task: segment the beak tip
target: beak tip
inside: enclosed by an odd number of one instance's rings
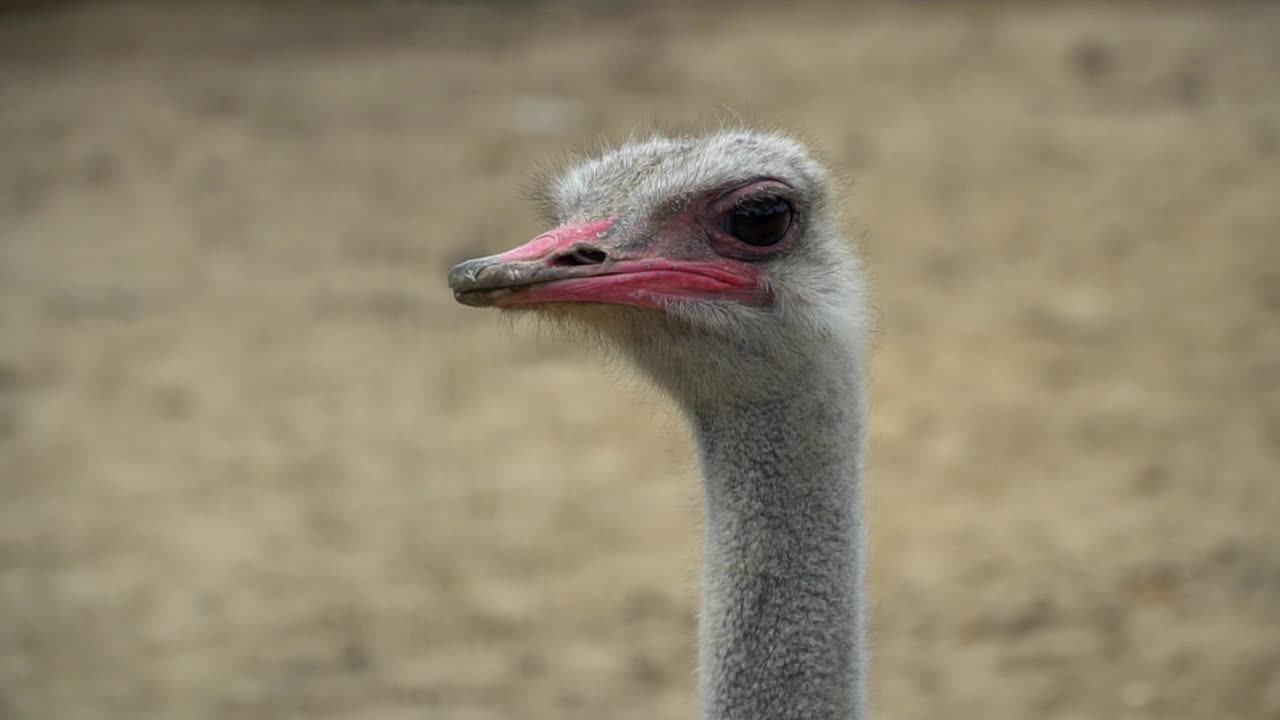
[[[484,271],[493,265],[492,258],[476,258],[461,262],[453,267],[448,273],[448,284],[453,293],[456,302],[471,307],[486,307],[493,304],[492,293],[480,291],[490,289],[481,276],[488,276]]]
[[[464,261],[454,266],[448,274],[448,286],[457,293],[476,288],[479,272],[485,267],[484,258],[479,258]]]

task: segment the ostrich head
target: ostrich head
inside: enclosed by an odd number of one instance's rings
[[[448,280],[457,300],[465,305],[537,310],[544,315],[574,321],[611,341],[679,399],[695,406],[713,398],[779,390],[829,355],[848,357],[851,353],[827,353],[837,342],[856,355],[862,326],[860,273],[853,255],[841,237],[829,190],[830,175],[797,141],[775,134],[732,130],[704,137],[654,138],[630,143],[573,167],[542,189],[541,196],[557,227],[506,253],[466,261],[452,269]]]

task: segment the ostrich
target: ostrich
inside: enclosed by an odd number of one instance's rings
[[[620,351],[674,400],[688,420],[698,454],[705,500],[705,539],[698,649],[698,686],[703,717],[709,720],[848,720],[862,717],[865,655],[860,477],[863,446],[864,287],[859,263],[840,235],[828,172],[797,142],[780,134],[735,130],[705,136],[636,140],[573,167],[542,189],[541,198],[557,227],[506,253],[464,261],[449,272],[449,286],[463,305],[530,310],[578,324]]]

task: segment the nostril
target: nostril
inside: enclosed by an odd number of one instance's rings
[[[597,248],[587,245],[579,244],[554,257],[551,262],[551,266],[568,267],[603,264],[607,259],[607,253]]]

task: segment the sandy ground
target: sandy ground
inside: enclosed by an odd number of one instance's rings
[[[655,123],[680,129],[742,117],[795,127],[852,179],[848,217],[877,284],[870,473],[875,718],[1280,718],[1280,7],[896,5],[870,9],[722,5],[699,10],[527,9],[513,3],[432,5],[403,2],[364,6],[57,4],[0,13],[0,718],[11,720],[270,718],[690,718],[700,508],[682,421],[624,370],[452,302],[443,274],[455,260],[512,246],[540,229],[520,190],[533,167]]]

